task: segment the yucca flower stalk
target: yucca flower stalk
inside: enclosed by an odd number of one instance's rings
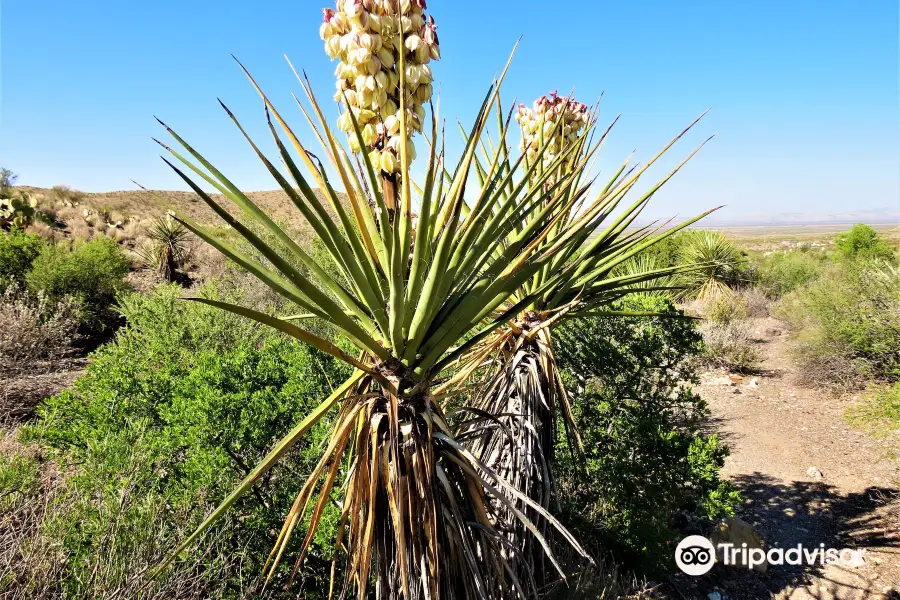
[[[538,154],[542,153],[541,168],[548,168],[565,146],[577,144],[580,133],[590,125],[592,117],[590,109],[587,105],[576,101],[570,97],[561,97],[555,92],[537,99],[531,109],[524,104],[520,104],[515,117],[523,132],[519,149],[526,157],[526,164],[535,162]]]
[[[651,291],[669,287],[670,276],[693,267],[657,268],[653,265],[635,269],[647,248],[705,215],[700,216],[667,231],[652,226],[633,229],[634,221],[655,193],[696,151],[613,220],[613,213],[644,172],[694,125],[687,128],[640,170],[625,163],[600,191],[597,199],[590,204],[580,201],[581,181],[613,125],[596,140],[581,131],[594,132],[596,112],[571,99],[552,94],[535,102],[533,110],[520,106],[517,117],[522,129],[521,149],[526,161],[541,166],[548,179],[528,182],[528,189],[577,174],[567,185],[553,186],[544,197],[552,200],[557,194],[572,201],[540,245],[552,249],[575,232],[578,242],[527,281],[512,295],[522,308],[509,325],[493,335],[463,371],[469,373],[487,364],[474,402],[481,414],[467,421],[457,434],[468,442],[475,455],[543,509],[549,510],[553,491],[553,457],[559,418],[574,450],[581,444],[553,351],[552,327],[563,320],[586,314],[615,314],[602,308],[637,288]],[[543,557],[509,511],[499,511],[505,518],[499,526],[512,546],[519,550],[512,559],[517,573],[548,573],[543,567]],[[510,497],[544,534],[547,525],[537,513]],[[567,160],[546,163],[546,152],[567,155]]]
[[[325,9],[320,35],[325,42],[326,54],[339,61],[336,68],[337,86],[335,100],[346,104],[347,109],[338,122],[338,127],[347,133],[350,147],[353,152],[366,151],[373,167],[381,172],[389,193],[385,195],[386,207],[391,212],[395,211],[396,178],[401,170],[401,146],[405,146],[410,161],[415,160],[416,152],[412,137],[417,132],[422,132],[426,121],[425,107],[433,95],[433,76],[429,62],[440,59],[440,47],[434,18],[425,14],[426,0],[338,0],[337,10]],[[401,132],[400,95],[401,68],[405,79],[404,115],[407,125],[406,132]],[[353,118],[360,129],[360,137],[355,136]]]

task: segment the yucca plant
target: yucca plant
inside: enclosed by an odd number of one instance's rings
[[[141,261],[148,266],[154,268],[165,280],[170,282],[174,281],[178,271],[188,259],[191,253],[191,241],[192,235],[185,226],[168,215],[166,217],[155,217],[146,231],[147,239],[145,243],[137,247],[135,251]]]
[[[469,372],[488,363],[475,399],[479,414],[465,422],[458,435],[468,441],[475,455],[544,509],[549,509],[553,491],[553,455],[559,418],[574,451],[581,443],[554,355],[552,328],[562,320],[588,314],[625,315],[602,308],[626,294],[638,291],[652,293],[672,291],[672,276],[695,268],[690,266],[660,268],[642,252],[696,220],[665,230],[651,226],[634,228],[634,221],[655,193],[694,153],[613,220],[613,212],[642,175],[687,129],[647,164],[636,170],[623,165],[592,202],[582,202],[580,179],[562,187],[556,184],[572,174],[582,177],[589,171],[588,166],[613,125],[595,141],[580,131],[594,132],[595,116],[586,106],[555,94],[536,100],[533,109],[521,106],[518,115],[524,137],[520,146],[527,164],[533,163],[550,178],[532,178],[527,189],[537,187],[547,192],[543,197],[551,202],[557,194],[574,201],[538,246],[550,250],[577,231],[578,242],[527,281],[512,296],[522,307],[507,326],[490,337],[480,355],[472,355]],[[506,510],[503,528],[511,545],[520,551],[512,559],[518,573],[545,573],[542,554],[527,531]],[[547,523],[527,506],[517,504],[544,534]],[[546,163],[546,152],[568,156],[562,163]],[[509,154],[507,150],[502,171],[509,170]]]
[[[661,296],[672,297],[680,291],[676,275],[661,275],[657,278],[632,285],[629,289],[633,292],[654,296]],[[658,270],[664,267],[653,253],[641,253],[620,266],[613,274],[615,276],[634,275]]]
[[[176,211],[176,219],[307,313],[327,321],[362,350],[354,357],[292,322],[238,306],[198,299],[263,322],[354,365],[358,371],[286,437],[183,545],[191,543],[284,454],[314,422],[342,400],[332,439],[317,469],[300,491],[270,558],[268,576],[272,576],[298,523],[309,521],[298,564],[334,491],[339,488],[344,496],[336,546],[347,551],[343,590],[354,588],[362,599],[373,576],[378,595],[387,598],[445,598],[502,597],[510,588],[525,596],[534,586],[516,579],[507,565],[508,551],[494,525],[497,502],[518,513],[528,528],[538,532],[507,498],[507,493],[530,505],[529,500],[456,441],[432,388],[445,370],[507,319],[509,294],[546,264],[555,252],[535,253],[536,242],[553,223],[552,214],[539,219],[510,246],[503,248],[502,224],[527,217],[541,203],[539,193],[517,194],[494,218],[500,227],[474,244],[479,218],[500,205],[498,193],[482,189],[482,210],[470,211],[464,201],[474,153],[473,141],[452,173],[444,176],[436,119],[432,121],[432,143],[414,245],[412,241],[412,186],[406,149],[401,148],[402,171],[394,211],[386,207],[384,171],[376,170],[364,152],[362,173],[356,171],[325,121],[315,96],[303,81],[326,153],[345,188],[350,211],[341,203],[324,167],[304,146],[264,95],[270,128],[292,183],[260,152],[260,158],[316,232],[349,285],[338,283],[242,192],[170,129],[191,159],[169,148],[177,160],[225,195],[280,243],[269,246],[204,192],[181,168],[169,163],[213,210],[249,242],[270,264],[263,265],[218,239],[211,232]],[[283,134],[292,144],[311,179],[324,191],[336,219],[331,217],[281,138]],[[480,139],[497,87],[491,87],[469,137]],[[534,505],[543,518],[555,524],[577,549],[577,544],[546,511]],[[538,542],[549,552],[549,544],[541,537]],[[362,137],[354,116],[355,135]],[[408,131],[404,117],[400,132]]]
[[[733,240],[720,232],[707,230],[695,230],[687,233],[680,245],[678,259],[681,264],[691,264],[702,265],[701,268],[694,269],[679,276],[679,283],[682,289],[677,296],[681,299],[696,299],[702,302],[715,299],[721,296],[731,294],[733,286],[740,282],[740,267],[743,261],[742,253]]]
[[[263,475],[329,410],[339,413],[320,463],[300,490],[267,563],[266,580],[272,579],[298,525],[306,528],[295,565],[300,565],[327,503],[341,498],[331,591],[364,599],[371,585],[379,598],[432,599],[527,597],[537,595],[538,581],[515,566],[522,551],[502,529],[511,516],[562,578],[564,574],[542,529],[550,525],[582,557],[586,553],[545,507],[471,451],[455,434],[441,403],[461,392],[479,363],[506,343],[509,324],[523,314],[582,313],[622,293],[621,288],[657,274],[597,280],[649,244],[649,230],[624,233],[653,192],[633,204],[607,227],[600,227],[644,171],[619,171],[604,189],[594,190],[585,180],[599,141],[589,142],[593,123],[546,164],[543,147],[531,158],[511,156],[505,145],[514,108],[504,111],[498,94],[506,68],[486,94],[457,163],[446,161],[438,115],[432,109],[426,172],[420,187],[410,179],[411,138],[423,116],[410,105],[421,101],[423,46],[436,58],[434,24],[423,17],[424,0],[407,2],[344,0],[338,12],[326,12],[326,42],[355,69],[391,69],[396,78],[367,75],[353,78],[355,97],[350,98],[347,73],[339,76],[339,95],[345,106],[340,128],[350,130],[352,155],[343,148],[305,77],[298,77],[309,103],[299,104],[347,198],[343,203],[323,163],[305,146],[248,73],[262,99],[283,172],[259,150],[231,112],[224,108],[275,180],[313,229],[340,277],[334,277],[237,187],[170,128],[165,128],[184,149],[184,154],[163,144],[175,159],[166,163],[230,226],[266,260],[261,263],[175,210],[174,218],[308,315],[326,321],[360,350],[352,357],[331,341],[313,334],[300,318],[284,318],[217,301],[196,299],[269,325],[355,366],[356,372],[296,426],[178,549],[175,555],[193,542]],[[382,103],[381,85],[397,100],[396,124],[373,120],[366,102]],[[242,211],[239,218],[211,198],[187,171],[213,186]],[[496,108],[498,147],[477,160],[476,153],[490,144],[486,129]],[[390,51],[390,59],[371,60],[379,47]],[[369,38],[374,16],[379,24],[379,40]],[[262,228],[275,243],[266,243],[253,229]],[[312,187],[324,192],[324,204]]]

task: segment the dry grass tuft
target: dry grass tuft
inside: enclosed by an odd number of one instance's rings
[[[174,598],[222,598],[229,572],[242,572],[241,558],[227,553],[220,539],[213,536],[204,551],[194,553],[186,560],[155,580],[148,575],[185,532],[170,526],[161,518],[161,507],[147,506],[126,488],[115,507],[103,507],[124,513],[138,509],[144,511],[147,520],[139,531],[120,530],[115,526],[97,532],[103,542],[98,553],[90,557],[88,565],[79,565],[91,578],[75,581],[69,579],[72,556],[65,545],[66,529],[71,525],[71,515],[84,510],[83,504],[91,499],[81,497],[77,488],[68,485],[70,478],[77,473],[62,471],[54,460],[46,461],[39,446],[21,444],[15,432],[0,430],[0,550],[0,596],[6,600],[55,600],[68,597],[91,598],[97,600],[170,600]],[[210,563],[217,564],[216,570],[203,567]],[[137,544],[131,535],[141,535]]]
[[[735,292],[740,301],[746,308],[747,317],[766,317],[770,316],[770,309],[772,302],[760,288],[754,287],[744,287]]]
[[[0,376],[34,371],[37,361],[51,361],[56,360],[70,353],[72,344],[79,322],[77,306],[72,301],[64,300],[53,306],[41,296],[34,300],[14,287],[10,287],[0,298],[0,323],[5,324],[0,330]]]
[[[705,300],[692,302],[687,308],[688,312],[704,318],[698,329],[703,337],[704,350],[699,362],[706,366],[743,372],[751,370],[761,361],[761,354],[753,338],[753,326],[750,318],[754,312],[762,312],[759,300],[752,294],[744,292],[723,294],[709,297]],[[763,306],[769,306],[767,301]]]

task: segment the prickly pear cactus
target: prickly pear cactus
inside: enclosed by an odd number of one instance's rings
[[[20,229],[25,229],[33,220],[37,213],[37,201],[24,193],[12,198],[0,198],[0,228],[7,231],[13,228]]]

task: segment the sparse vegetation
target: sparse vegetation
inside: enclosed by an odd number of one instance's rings
[[[186,528],[194,527],[268,449],[271,443],[291,429],[296,415],[306,414],[349,370],[335,359],[271,330],[201,304],[178,301],[180,288],[165,286],[149,296],[131,295],[120,306],[128,325],[95,354],[93,363],[73,389],[47,401],[39,411],[40,420],[21,435],[33,450],[61,465],[72,465],[52,491],[10,480],[0,491],[0,499],[12,492],[25,496],[20,501],[47,505],[47,511],[7,552],[24,558],[33,546],[54,548],[60,564],[46,581],[28,570],[41,566],[29,561],[0,564],[0,578],[35,576],[33,594],[61,592],[67,597],[90,599],[114,593],[130,597],[148,582],[146,569],[155,565]],[[294,482],[310,472],[334,416],[330,413],[293,452],[236,507],[236,518],[223,523],[203,545],[139,597],[160,597],[177,582],[193,597],[241,598],[258,576],[271,541],[270,531],[278,527],[296,492]],[[322,589],[327,553],[318,541],[301,576],[321,578],[311,589]],[[208,285],[199,294],[208,299],[236,300],[232,293]],[[334,523],[336,509],[328,508],[328,523]]]
[[[796,336],[796,351],[810,382],[819,385],[855,388],[870,378],[891,381],[900,380],[900,278],[897,271],[886,264],[870,263],[862,265],[837,265],[832,267],[816,282],[787,296],[779,306],[780,314],[790,322]]]
[[[696,385],[712,403],[755,401],[782,349],[761,355],[782,330],[768,327],[774,316],[785,319],[808,385],[870,388],[849,419],[885,438],[900,438],[900,275],[891,243],[862,223],[828,244],[781,242],[780,251],[753,254],[724,233],[690,228],[706,213],[668,229],[637,225],[649,200],[684,162],[637,199],[639,179],[699,122],[698,118],[649,161],[593,178],[594,159],[607,141],[597,108],[553,92],[527,105],[503,106],[505,70],[492,83],[456,158],[444,151],[444,130],[434,108],[432,62],[442,58],[436,23],[421,2],[339,0],[318,28],[335,72],[340,115],[334,128],[305,76],[300,108],[314,131],[298,136],[257,85],[269,127],[244,127],[224,108],[279,186],[277,193],[243,193],[180,135],[159,121],[173,140],[166,162],[193,192],[90,194],[59,185],[49,190],[14,185],[16,174],[0,168],[0,395],[0,596],[17,600],[291,599],[430,600],[610,600],[645,596],[639,577],[670,576],[673,546],[688,533],[705,533],[743,506],[736,485],[721,475],[730,450],[714,431],[716,423]],[[6,381],[55,378],[52,363],[71,363],[65,382],[7,402]],[[218,252],[216,264],[194,254],[194,238]],[[273,136],[265,145],[249,139],[254,130]],[[150,269],[131,269],[135,255]],[[300,140],[321,141],[313,153]]]
[[[695,301],[692,309],[704,317],[698,328],[703,337],[704,348],[699,360],[708,366],[742,372],[752,370],[760,359],[760,353],[753,338],[753,324],[751,320],[751,308],[749,300],[759,301],[756,295],[743,292],[736,293],[723,293],[709,297],[704,301]],[[760,305],[755,305],[753,311],[761,311]]]
[[[11,194],[11,189],[15,184],[18,179],[18,175],[6,167],[2,167],[0,170],[0,198],[8,198]]]
[[[27,234],[20,231],[14,231],[9,234],[0,234],[0,293],[4,292],[6,288],[15,285],[24,286],[25,276],[31,269],[33,263],[47,245],[44,240],[33,234]]]
[[[736,490],[717,475],[728,450],[715,436],[703,436],[699,430],[709,413],[706,405],[690,386],[699,382],[691,358],[700,354],[703,345],[694,320],[682,318],[669,299],[636,293],[617,304],[616,309],[668,313],[671,317],[595,318],[576,321],[560,330],[558,351],[585,447],[584,459],[573,455],[562,436],[557,451],[561,459],[559,500],[572,529],[633,567],[655,570],[670,561],[670,544],[677,539],[684,520],[711,519],[734,511],[738,498]]]
[[[824,252],[792,250],[775,252],[769,255],[758,258],[755,265],[755,275],[760,289],[771,298],[776,299],[810,283],[820,276],[827,267],[827,257]]]
[[[0,322],[3,326],[0,330],[0,378],[21,373],[38,373],[42,371],[37,361],[52,361],[68,354],[71,350],[80,321],[79,307],[68,296],[52,301],[40,293],[35,299],[15,286],[9,286],[0,296]]]
[[[849,411],[848,416],[851,423],[871,431],[877,436],[886,440],[888,447],[894,458],[900,449],[900,383],[895,383],[891,385],[874,385],[870,387],[861,403]]]

